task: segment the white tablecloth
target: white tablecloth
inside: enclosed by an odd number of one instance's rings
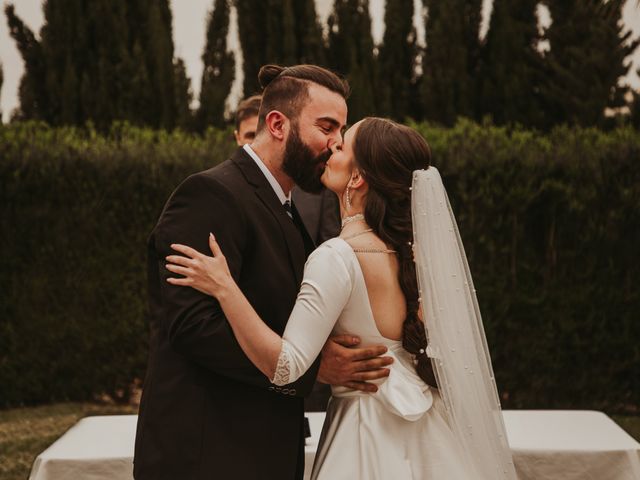
[[[509,441],[519,480],[640,480],[640,444],[603,413],[595,411],[507,411],[503,412]]]
[[[81,420],[36,458],[29,479],[34,480],[129,480],[133,478],[133,456],[137,415],[115,415],[87,417]]]
[[[640,480],[640,445],[603,413],[592,411],[505,411],[504,415],[509,441],[520,480]],[[35,459],[29,480],[132,480],[132,460],[137,416],[133,415],[88,417],[81,420]],[[324,413],[308,413],[312,435],[307,441],[305,478],[308,478],[316,451],[318,439],[324,419]]]

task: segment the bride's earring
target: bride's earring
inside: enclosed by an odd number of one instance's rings
[[[350,192],[350,188],[351,187],[347,186],[346,193],[346,204],[347,210],[351,210],[351,205]]]

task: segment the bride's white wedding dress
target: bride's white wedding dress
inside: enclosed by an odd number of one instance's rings
[[[312,479],[328,480],[355,479],[469,480],[474,478],[465,468],[460,460],[460,447],[452,433],[444,406],[437,390],[426,385],[416,374],[411,355],[402,348],[401,342],[383,337],[377,328],[370,305],[365,280],[356,255],[349,244],[340,238],[334,238],[321,245],[308,259],[299,296],[283,336],[283,345],[273,382],[280,384],[292,383],[307,370],[321,350],[328,337],[333,334],[350,334],[360,336],[362,346],[383,344],[389,348],[388,355],[394,358],[389,377],[378,382],[378,391],[373,394],[356,391],[343,387],[332,387],[332,394],[313,469]]]

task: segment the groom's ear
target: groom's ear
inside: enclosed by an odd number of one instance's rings
[[[277,110],[273,110],[268,112],[265,118],[265,126],[270,135],[275,138],[279,140],[284,140],[286,132],[288,128],[288,118],[284,114]]]

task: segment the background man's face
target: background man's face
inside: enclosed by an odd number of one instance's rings
[[[245,144],[250,143],[254,140],[256,133],[258,121],[258,115],[246,118],[240,122],[238,129],[234,133],[236,141],[238,146],[242,146]]]

